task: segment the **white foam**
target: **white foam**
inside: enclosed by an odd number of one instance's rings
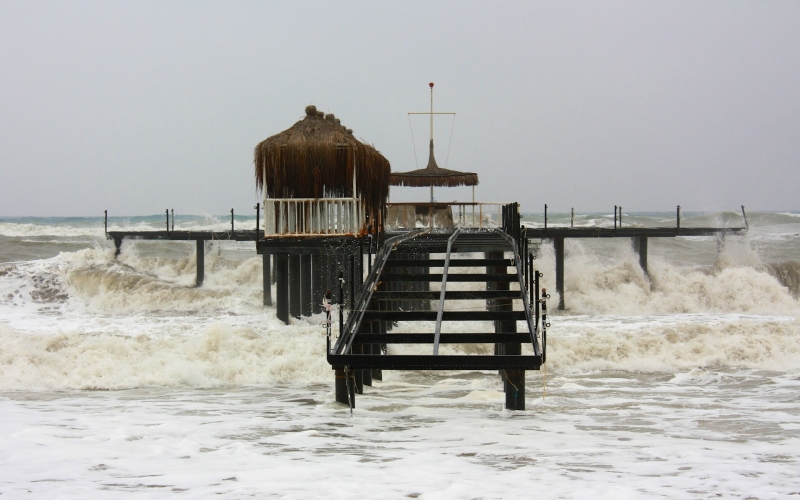
[[[69,332],[45,334],[33,334],[18,331],[6,325],[0,325],[0,390],[38,390],[117,389],[144,387],[212,387],[227,385],[268,384],[284,383],[305,385],[329,381],[331,370],[324,357],[325,341],[322,328],[309,323],[281,326],[274,319],[269,326],[262,328],[234,327],[220,322],[209,325],[196,334],[157,336],[139,335],[132,338],[121,331],[114,333]]]

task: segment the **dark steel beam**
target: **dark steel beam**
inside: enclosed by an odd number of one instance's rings
[[[470,267],[493,266],[502,266],[509,267],[514,265],[510,259],[451,259],[449,267]],[[398,259],[387,261],[385,267],[443,267],[446,259]]]
[[[507,298],[518,299],[521,293],[517,290],[476,290],[472,291],[446,291],[445,300],[469,300],[492,299]],[[415,299],[428,300],[434,300],[438,298],[440,292],[432,291],[382,291],[380,290],[373,293],[373,298],[385,300]]]
[[[455,282],[517,282],[518,278],[516,274],[448,274],[448,281]],[[440,282],[443,276],[442,274],[432,273],[430,274],[409,275],[399,274],[386,274],[381,276],[381,281],[387,282],[390,281],[399,281],[403,282],[410,281],[417,281]]]
[[[411,370],[538,370],[541,365],[541,356],[525,355],[492,355],[488,356],[478,355],[441,355],[437,356],[425,355],[389,355],[345,354],[339,355],[329,354],[327,360],[332,366],[347,366],[351,369]]]
[[[481,321],[504,320],[514,321],[527,319],[524,311],[443,311],[443,321]],[[370,320],[399,321],[436,321],[438,312],[434,311],[380,311],[376,310],[372,311],[364,311],[363,320]]]
[[[527,333],[440,333],[440,344],[475,344],[505,342],[529,342],[529,337]],[[435,338],[435,334],[429,333],[411,333],[407,334],[393,333],[384,334],[370,333],[360,333],[356,338],[357,341],[367,343],[400,344],[432,344]]]

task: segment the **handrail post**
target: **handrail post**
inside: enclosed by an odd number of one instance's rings
[[[547,230],[547,224],[548,220],[547,211],[548,207],[546,203],[544,206],[544,229]]]
[[[747,217],[745,210],[745,206],[741,204],[741,208],[743,217],[745,224],[746,229],[749,230],[749,225]]]

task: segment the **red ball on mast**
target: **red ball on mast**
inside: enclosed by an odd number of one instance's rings
[[[429,83],[430,88],[433,88],[434,87],[434,83],[432,82]]]

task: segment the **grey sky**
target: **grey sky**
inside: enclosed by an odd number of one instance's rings
[[[800,2],[315,2],[0,2],[0,215],[47,215],[152,214],[171,207],[178,213],[250,212],[256,201],[251,156],[257,142],[294,124],[310,102],[335,116],[386,155],[396,172],[416,168],[407,112],[428,109],[428,81],[436,82],[436,109],[457,112],[447,168],[479,172],[478,198],[483,201],[520,201],[526,211],[539,211],[545,202],[555,211],[612,210],[615,203],[630,211],[724,209],[775,210],[800,208]],[[444,167],[452,123],[445,117],[436,122],[437,161]],[[420,117],[412,119],[419,164],[426,164],[427,123]],[[436,190],[438,200],[470,199],[469,188]],[[426,198],[425,190],[392,189],[392,200]]]

